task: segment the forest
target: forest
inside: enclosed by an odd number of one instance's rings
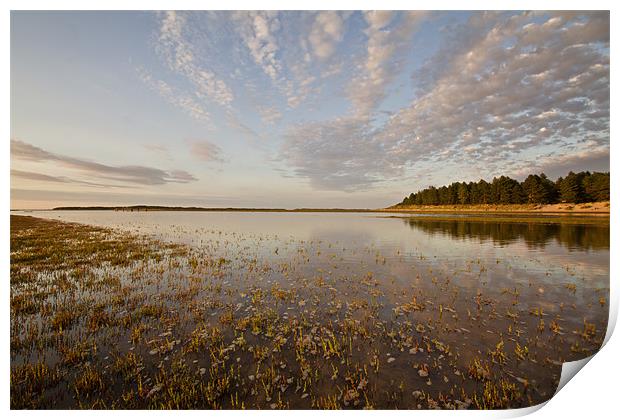
[[[396,206],[429,205],[482,204],[536,204],[577,203],[606,201],[610,200],[610,172],[581,172],[575,173],[571,171],[565,177],[561,177],[554,181],[550,179],[543,173],[539,175],[530,174],[521,182],[506,176],[495,177],[490,183],[482,179],[477,182],[457,182],[441,187],[430,186],[406,197]]]

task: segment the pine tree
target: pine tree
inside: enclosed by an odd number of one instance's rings
[[[605,173],[595,172],[590,175],[583,178],[583,185],[586,201],[608,201],[610,198],[610,192],[609,188],[610,184],[610,173]]]
[[[524,181],[521,185],[525,195],[525,198],[528,203],[539,204],[545,204],[549,202],[549,198],[550,192],[547,185],[546,186],[541,177],[537,175],[529,175]]]
[[[457,188],[458,200],[459,204],[470,204],[470,192],[467,184],[465,183],[460,183]]]
[[[581,179],[583,176],[576,174],[571,171],[562,181],[560,185],[561,201],[569,203],[579,203],[584,201],[583,199],[584,197],[583,188],[581,184]]]
[[[438,188],[432,186],[411,194],[403,199],[400,205],[424,205],[483,204],[519,204],[523,203],[542,204],[562,202],[580,203],[587,201],[608,201],[610,196],[610,174],[598,172],[581,172],[577,173],[571,172],[564,178],[560,177],[553,183],[543,172],[539,175],[531,174],[521,183],[507,176],[494,177],[491,183],[482,179],[476,183],[454,182],[449,185]]]

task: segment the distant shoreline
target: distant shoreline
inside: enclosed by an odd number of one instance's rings
[[[328,208],[323,209],[315,208],[299,208],[295,209],[275,208],[242,208],[230,207],[220,208],[198,207],[157,206],[122,206],[104,207],[98,206],[76,207],[57,207],[49,210],[57,211],[92,210],[123,211],[128,212],[151,211],[170,211],[225,212],[372,212],[383,211],[380,209],[350,209]]]
[[[386,212],[405,213],[452,214],[469,214],[474,215],[487,214],[504,215],[508,214],[531,215],[583,216],[610,216],[610,201],[604,202],[582,203],[577,204],[571,203],[549,204],[507,204],[503,205],[499,204],[487,205],[483,204],[469,205],[437,205],[415,206],[395,206],[381,210]]]
[[[520,205],[438,205],[416,206],[396,206],[388,208],[370,209],[315,208],[299,208],[295,209],[275,208],[241,208],[229,207],[221,208],[166,206],[149,206],[145,205],[127,206],[66,206],[49,209],[11,209],[11,211],[116,211],[128,212],[171,211],[222,212],[266,212],[299,213],[327,212],[336,213],[403,213],[436,214],[479,215],[485,214],[500,215],[517,214],[523,216],[531,215],[582,216],[610,217],[610,207],[609,202],[590,203],[572,204],[567,203],[547,205],[524,204]]]

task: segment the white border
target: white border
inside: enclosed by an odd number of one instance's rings
[[[517,0],[513,1],[471,0],[465,3],[457,0],[436,0],[432,2],[416,0],[333,0],[321,2],[314,0],[297,0],[293,2],[289,0],[260,0],[254,1],[244,0],[208,1],[194,0],[107,0],[91,0],[87,2],[76,0],[57,0],[53,3],[45,0],[8,0],[2,3],[7,4],[6,10],[203,10],[207,9],[220,10],[371,10],[375,9],[392,10],[555,10],[613,10],[614,1],[606,0],[591,0],[587,1],[567,0],[560,2],[553,0]]]
[[[39,0],[29,0],[17,1],[9,0],[2,3],[6,8],[0,23],[3,40],[1,44],[2,56],[5,61],[2,67],[3,89],[2,114],[4,118],[5,140],[3,144],[1,180],[4,186],[0,200],[6,212],[2,220],[0,234],[2,247],[0,260],[4,277],[4,285],[0,289],[2,302],[9,302],[9,231],[10,187],[9,167],[10,163],[10,65],[10,10],[130,10],[205,9],[238,10],[259,9],[288,10],[345,9],[351,10],[368,9],[419,9],[450,10],[473,9],[478,10],[515,9],[519,10],[590,9],[611,10],[611,56],[617,48],[616,29],[619,22],[615,2],[594,0],[584,1],[565,0],[561,2],[548,0],[502,2],[482,0],[464,2],[440,0],[431,2],[395,0],[370,1],[334,0],[327,2],[307,1],[264,0],[258,1],[228,0],[224,2],[208,2],[196,0],[178,0],[126,1],[118,0],[98,1],[58,0],[54,2]],[[583,370],[546,404],[528,409],[487,412],[408,411],[372,412],[321,412],[320,416],[353,418],[357,419],[386,414],[393,418],[409,418],[413,416],[427,418],[488,418],[520,416],[535,411],[530,418],[554,417],[559,418],[609,418],[616,410],[617,393],[616,389],[619,370],[617,357],[620,353],[620,345],[617,337],[607,335],[607,344],[588,364]],[[9,411],[9,378],[10,374],[9,337],[9,304],[4,310],[2,357],[5,362],[2,366],[2,376],[4,380],[0,382],[5,411]],[[6,414],[16,418],[34,417],[69,418],[82,418],[85,414],[92,418],[107,418],[111,413],[99,411],[85,413],[77,411],[54,411],[20,412],[14,411]],[[612,258],[610,270],[611,291],[610,306],[610,332],[617,321],[618,303],[618,262]],[[618,232],[616,200],[619,196],[619,179],[616,172],[612,171],[612,223],[611,227],[612,255],[617,251],[616,241],[619,237]],[[179,415],[175,412],[145,411],[120,411],[113,414],[122,418],[141,417],[155,419]],[[190,418],[203,418],[208,415],[217,418],[241,418],[245,413],[229,411],[206,412],[196,411],[184,411],[181,415]],[[284,419],[290,416],[290,412],[254,411],[250,415],[255,418]],[[294,415],[303,419],[309,419],[317,414],[312,411],[297,411]],[[616,148],[611,146],[611,162],[618,162]],[[616,63],[611,68],[611,80],[616,80]],[[613,104],[615,96],[612,82],[611,100]],[[612,116],[611,133],[614,130]]]

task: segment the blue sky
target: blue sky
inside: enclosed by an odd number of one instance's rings
[[[609,170],[609,13],[557,12],[321,12],[11,12],[11,207],[16,208],[43,208],[61,205],[88,205],[143,204],[270,207],[379,207],[395,203],[410,192],[428,186],[507,174],[520,179],[529,172],[544,172],[554,178],[571,170]]]

